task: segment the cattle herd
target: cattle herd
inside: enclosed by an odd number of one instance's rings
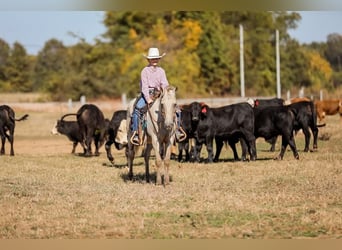
[[[305,137],[304,151],[317,150],[318,127],[325,126],[325,116],[338,114],[342,117],[342,100],[334,100],[313,101],[307,98],[295,98],[285,102],[277,97],[271,99],[249,99],[248,101],[219,107],[209,107],[206,103],[194,102],[181,106],[181,125],[187,136],[185,140],[178,142],[178,158],[175,158],[180,162],[198,162],[203,161],[209,163],[215,162],[219,160],[222,147],[225,143],[229,145],[233,152],[235,161],[253,161],[257,159],[256,138],[263,138],[272,145],[270,150],[274,151],[277,138],[281,137],[281,146],[279,154],[276,159],[283,159],[287,146],[291,149],[295,159],[300,159],[295,141],[295,135],[301,129]],[[85,104],[75,113],[63,115],[52,129],[52,133],[64,134],[74,144],[71,153],[75,153],[76,145],[81,144],[84,156],[93,156],[92,143],[95,147],[94,155],[99,155],[99,149],[104,143],[108,160],[114,164],[114,158],[110,148],[114,144],[117,150],[127,149],[128,140],[127,135],[127,110],[119,110],[114,112],[111,120],[106,119],[102,111],[95,104]],[[15,118],[15,113],[12,108],[7,105],[0,105],[0,133],[2,144],[0,154],[5,154],[5,142],[7,138],[11,145],[10,155],[14,155],[13,145],[15,122],[27,119],[28,113],[20,118]],[[207,151],[207,159],[201,159],[200,153],[204,144]],[[75,116],[75,121],[65,121],[66,116]],[[241,156],[238,155],[236,148],[238,142],[241,147]],[[311,132],[313,138],[312,149],[310,149]],[[214,141],[217,149],[214,154]]]

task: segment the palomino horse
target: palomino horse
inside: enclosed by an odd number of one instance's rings
[[[175,139],[175,119],[176,97],[176,87],[168,86],[167,88],[163,89],[161,94],[147,110],[147,115],[146,128],[145,132],[147,137],[147,141],[144,154],[146,183],[150,181],[149,168],[149,160],[152,147],[155,153],[156,177],[156,184],[158,185],[162,184],[161,171],[161,167],[164,166],[164,186],[170,183],[169,173],[170,160],[171,152],[171,148]],[[133,163],[136,145],[135,147],[129,139],[128,146],[126,150],[126,153],[129,170],[129,178],[133,179]],[[130,127],[131,119],[130,115],[132,114],[134,101],[133,99],[129,105],[127,115],[127,126]],[[131,132],[128,133],[128,138],[131,138]]]

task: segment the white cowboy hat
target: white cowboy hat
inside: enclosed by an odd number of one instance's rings
[[[150,59],[159,59],[163,57],[166,53],[164,53],[161,55],[160,56],[159,49],[157,48],[149,48],[148,53],[148,55],[144,55],[145,58]]]

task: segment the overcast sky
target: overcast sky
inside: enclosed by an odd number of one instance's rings
[[[67,46],[75,44],[80,40],[70,34],[72,33],[79,37],[84,38],[88,43],[93,43],[95,39],[100,37],[106,30],[102,22],[104,17],[104,12],[100,11],[0,11],[0,38],[6,41],[11,47],[16,40],[24,46],[29,54],[37,54],[43,47],[46,41],[55,38],[61,41]],[[300,13],[302,17],[297,30],[289,30],[290,35],[301,43],[322,42],[326,41],[327,35],[333,33],[338,33],[342,35],[342,11],[305,11]]]

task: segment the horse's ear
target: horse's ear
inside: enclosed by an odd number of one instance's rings
[[[177,87],[175,86],[170,85],[166,88],[172,90],[177,91]]]

